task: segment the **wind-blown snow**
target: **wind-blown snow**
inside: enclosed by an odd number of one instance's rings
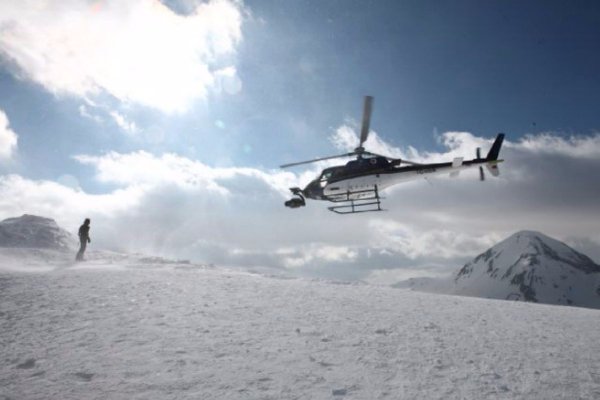
[[[0,398],[21,399],[187,399],[457,399],[591,399],[600,397],[600,311],[588,309],[429,294],[363,284],[343,284],[295,279],[280,279],[188,264],[131,261],[114,256],[103,263],[101,256],[81,270],[62,264],[45,273],[0,272]]]

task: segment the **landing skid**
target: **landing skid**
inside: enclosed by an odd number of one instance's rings
[[[380,211],[384,211],[381,207],[381,203],[377,185],[375,185],[374,189],[370,189],[357,191],[348,191],[345,193],[332,197],[328,197],[328,200],[335,203],[341,203],[338,205],[328,207],[329,210],[338,214],[347,214],[369,212]],[[355,197],[362,197],[360,198],[353,198]]]

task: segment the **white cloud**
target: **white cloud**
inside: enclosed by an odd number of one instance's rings
[[[228,94],[233,95],[239,93],[242,89],[242,82],[238,76],[237,71],[235,67],[227,67],[215,72],[215,76],[216,80],[215,85],[215,91],[219,93],[223,91]]]
[[[476,233],[472,234],[444,228],[432,229],[423,231],[421,227],[415,228],[395,221],[379,219],[371,219],[368,224],[371,234],[370,245],[375,248],[380,247],[386,249],[390,249],[402,254],[411,259],[426,257],[430,259],[448,259],[472,256],[484,248],[491,247],[503,237],[496,234],[481,235]]]
[[[500,239],[522,229],[539,230],[559,239],[568,239],[591,256],[600,253],[600,229],[594,216],[600,214],[600,183],[597,176],[588,172],[600,169],[600,159],[538,152],[518,142],[508,142],[501,154],[505,161],[501,177],[479,182],[476,171],[458,180],[439,178],[428,184],[402,184],[384,193],[384,213],[340,216],[327,211],[325,202],[308,201],[305,208],[290,210],[282,205],[289,196],[288,187],[303,184],[316,172],[309,170],[300,175],[288,171],[233,167],[217,168],[174,154],[155,155],[142,151],[125,154],[81,155],[75,159],[93,168],[98,180],[119,188],[107,194],[95,195],[52,182],[28,180],[17,176],[2,177],[0,181],[0,218],[35,212],[75,226],[86,216],[92,217],[95,245],[192,258],[221,265],[267,266],[285,268],[297,274],[378,281],[416,274],[430,275],[456,268]],[[478,145],[485,146],[490,140],[467,134],[450,133],[441,136],[445,150],[435,153],[415,152],[423,159],[449,159],[451,153],[466,155]],[[372,273],[384,270],[404,269],[404,273]]]
[[[238,177],[246,177],[260,180],[269,186],[283,194],[289,192],[288,185],[297,181],[296,175],[287,171],[273,171],[267,172],[251,168],[217,168],[208,166],[198,161],[191,160],[185,157],[169,153],[158,156],[142,151],[132,153],[126,154],[111,152],[103,156],[80,155],[73,157],[81,163],[94,166],[97,172],[97,177],[101,182],[112,183],[126,186],[138,184],[144,184],[155,186],[170,184],[186,189],[202,188],[221,195],[227,195],[230,191],[220,182]]]
[[[570,157],[577,157],[596,158],[600,157],[600,134],[596,134],[592,136],[570,136],[566,138],[548,133],[537,135],[529,135],[524,137],[519,143],[521,147],[535,153],[559,154]]]
[[[116,111],[110,111],[109,113],[117,125],[124,131],[130,134],[134,134],[138,132],[137,126],[134,121],[129,121],[125,116],[120,113]]]
[[[236,46],[241,41],[242,3],[228,0],[214,0],[198,4],[189,14],[179,15],[160,2],[153,0],[112,0],[91,2],[83,0],[24,1],[0,3],[0,54],[17,66],[21,76],[39,83],[52,93],[89,97],[105,92],[123,102],[137,103],[169,113],[186,111],[194,99],[202,99],[220,76],[226,76],[233,81],[238,79],[232,64]]]
[[[466,159],[475,158],[477,148],[481,148],[481,156],[485,157],[495,138],[495,135],[487,139],[475,136],[468,132],[446,132],[438,137],[438,142],[444,146],[445,150],[443,153],[435,152],[423,152],[420,159],[425,162],[436,162],[447,161],[456,157],[463,157]]]
[[[89,194],[62,184],[50,181],[38,181],[26,179],[17,175],[2,175],[0,179],[0,214],[5,217],[16,216],[27,213],[53,217],[60,221],[65,221],[69,224],[75,224],[82,216],[90,214],[105,217],[113,217],[129,211],[138,205],[146,192],[145,188],[140,185],[132,185],[125,189],[116,190],[108,194]]]
[[[303,267],[310,263],[317,264],[327,262],[341,263],[342,262],[351,263],[357,259],[358,251],[345,246],[333,246],[314,243],[310,243],[298,247],[290,248],[282,248],[277,250],[276,254],[280,256],[284,267],[293,269]]]
[[[83,105],[80,105],[78,109],[80,116],[93,120],[98,123],[99,123],[103,122],[103,118],[99,115],[95,114],[90,111],[86,105],[82,104]]]
[[[0,110],[0,161],[9,159],[13,156],[16,151],[18,138],[16,133],[10,129],[8,119],[4,111]]]
[[[359,142],[359,138],[352,126],[348,124],[344,124],[336,129],[334,133],[331,135],[330,140],[335,147],[341,151],[347,151],[354,150],[358,146]]]
[[[505,163],[500,166],[501,174],[499,178],[488,177],[484,183],[478,182],[477,171],[463,172],[458,180],[442,176],[431,179],[397,185],[384,192],[387,220],[381,220],[376,213],[369,221],[370,246],[390,249],[412,260],[435,259],[456,260],[483,249],[495,240],[521,229],[536,229],[566,240],[569,236],[594,237],[600,233],[597,226],[589,216],[599,214],[600,178],[588,172],[600,168],[600,135],[563,137],[555,134],[531,135],[513,142],[508,135],[501,153]],[[447,132],[437,137],[442,150],[438,152],[391,146],[372,131],[365,145],[366,149],[384,155],[426,163],[448,161],[455,157],[473,158],[478,146],[486,154],[494,138],[482,138],[467,132]],[[358,127],[345,123],[332,135],[332,142],[342,151],[353,150],[358,144]]]
[[[479,137],[467,132],[446,132],[436,137],[438,142],[443,147],[443,151],[439,152],[425,151],[420,151],[411,146],[404,148],[393,146],[381,139],[375,131],[371,131],[364,147],[368,151],[394,158],[398,158],[428,163],[448,161],[455,157],[474,158],[476,154],[476,149],[481,147],[481,153],[484,157],[496,137],[485,138]],[[535,135],[527,135],[521,138],[516,142],[505,140],[503,150],[510,148],[522,153],[533,155],[559,155],[574,158],[600,158],[600,134],[588,135],[571,135],[566,137],[558,134],[550,133],[542,133]],[[342,151],[352,151],[358,146],[359,138],[357,127],[349,121],[337,128],[330,138],[335,147]]]
[[[430,163],[450,160],[455,157],[475,157],[476,150],[477,146],[482,148],[482,155],[485,155],[484,150],[490,146],[493,140],[477,137],[467,132],[447,132],[438,137],[438,141],[444,148],[444,152],[422,152],[411,146],[404,148],[393,146],[381,139],[375,131],[370,131],[368,138],[364,145],[365,150],[378,154],[393,158],[397,158],[424,163]],[[351,123],[347,123],[337,128],[330,138],[335,147],[343,151],[349,151],[353,150],[358,146],[359,138],[357,127]]]

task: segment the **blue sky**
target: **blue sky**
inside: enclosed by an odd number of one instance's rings
[[[600,230],[587,225],[580,214],[599,212],[592,200],[599,182],[592,173],[600,154],[600,5],[596,1],[50,1],[45,7],[23,1],[21,5],[0,5],[0,109],[9,123],[0,133],[0,160],[4,194],[17,193],[20,198],[0,202],[0,217],[36,211],[73,225],[90,213],[99,219],[98,233],[106,245],[116,247],[110,231],[123,221],[162,231],[162,236],[125,241],[127,250],[141,248],[231,264],[282,265],[289,254],[295,254],[289,265],[317,270],[326,264],[343,276],[365,277],[353,272],[380,263],[383,269],[452,267],[517,228],[539,229],[565,240],[599,260]],[[364,94],[375,96],[372,146],[405,155],[410,145],[424,161],[466,151],[468,156],[498,132],[507,132],[507,162],[500,180],[483,187],[470,175],[455,184],[442,180],[431,186],[410,185],[390,193],[393,210],[385,216],[363,216],[342,222],[327,214],[324,204],[310,203],[311,211],[281,209],[287,187],[306,181],[319,167],[281,172],[276,167],[281,164],[340,152],[339,134],[359,124]],[[407,236],[443,242],[449,238],[464,237],[448,245],[465,250],[439,257],[416,256],[406,246]],[[388,237],[400,237],[386,249],[397,257],[384,260],[362,259],[384,247],[357,234],[340,238],[339,229],[364,231],[369,239],[392,228]],[[517,210],[501,223],[490,217],[485,226],[464,221],[475,209],[485,213],[490,209]],[[186,220],[187,213],[220,215],[222,240],[204,231],[206,219]],[[492,187],[502,194],[468,208],[463,197],[476,199]],[[56,190],[78,204],[58,213]],[[278,234],[252,242],[257,223]],[[444,238],[431,239],[440,222],[450,218]],[[184,245],[174,245],[177,231],[195,240]],[[279,226],[301,223],[297,237]],[[170,217],[169,228],[164,219],[143,214],[142,208]],[[530,194],[517,185],[528,178],[535,184]],[[227,226],[235,226],[240,237],[229,242]],[[311,218],[334,224],[338,229],[322,229]],[[446,214],[407,223],[413,215]],[[430,202],[432,196],[448,196],[448,202]],[[211,197],[229,192],[229,201]],[[498,203],[510,192],[511,200]],[[173,207],[184,215],[171,215]],[[571,186],[557,190],[567,180]],[[241,220],[252,227],[239,227]]]

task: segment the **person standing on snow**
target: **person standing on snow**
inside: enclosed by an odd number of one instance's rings
[[[87,244],[91,242],[89,235],[90,225],[90,219],[86,218],[83,224],[79,229],[78,233],[80,241],[80,248],[76,256],[76,261],[83,261],[83,256],[87,246]]]

